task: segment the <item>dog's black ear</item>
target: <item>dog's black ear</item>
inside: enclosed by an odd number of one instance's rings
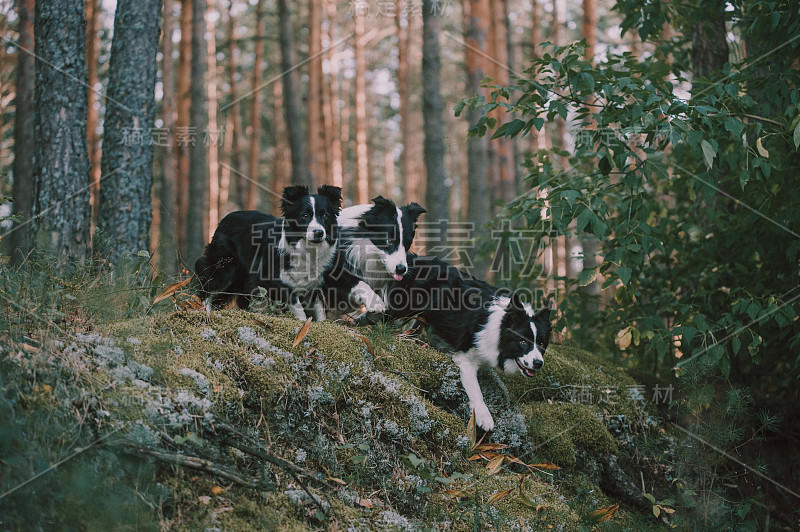
[[[524,305],[522,301],[516,292],[511,293],[510,306],[517,310],[524,310]]]
[[[425,208],[415,202],[401,208],[408,214],[412,221],[416,222],[419,216],[427,212]]]
[[[326,197],[336,208],[337,213],[341,210],[342,196],[342,192],[340,187],[333,186],[327,185],[323,185],[318,188],[318,194]]]
[[[552,302],[548,301],[545,307],[540,310],[534,314],[534,319],[538,321],[545,321],[549,323],[551,319],[551,303]]]
[[[281,200],[281,211],[285,214],[286,209],[303,197],[308,195],[309,191],[307,186],[289,186],[284,188]]]
[[[390,209],[395,209],[396,207],[393,201],[390,199],[385,198],[381,196],[377,196],[371,200],[375,205],[377,207],[385,208]]]

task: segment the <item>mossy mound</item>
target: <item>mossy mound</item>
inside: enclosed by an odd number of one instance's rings
[[[146,465],[151,476],[140,498],[149,504],[161,525],[178,529],[214,528],[228,530],[317,530],[335,526],[356,530],[413,530],[437,525],[452,530],[509,530],[551,525],[560,530],[578,530],[587,512],[614,501],[602,495],[594,479],[585,481],[595,495],[575,504],[576,454],[615,453],[618,441],[608,429],[607,412],[600,406],[561,401],[557,387],[577,383],[607,386],[606,375],[622,386],[633,383],[618,370],[598,371],[601,360],[582,351],[551,346],[544,370],[531,380],[482,375],[482,385],[498,425],[493,438],[511,445],[507,450],[527,462],[547,460],[565,468],[557,471],[530,470],[512,462],[491,474],[484,459],[471,459],[465,396],[456,367],[447,355],[399,333],[384,323],[363,329],[332,322],[312,323],[306,332],[296,319],[237,311],[178,311],[103,325],[53,345],[68,369],[65,381],[75,389],[92,382],[90,414],[84,415],[97,437],[114,432],[113,453],[129,463]],[[638,513],[621,511],[610,523],[623,528],[641,519]],[[632,398],[624,406],[624,416],[634,416],[641,409]],[[577,428],[562,435],[566,422],[575,423]],[[509,495],[492,500],[493,495],[507,490]],[[526,479],[520,492],[520,474]]]

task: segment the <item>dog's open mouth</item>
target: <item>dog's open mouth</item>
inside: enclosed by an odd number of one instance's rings
[[[523,366],[520,359],[519,358],[515,359],[515,360],[521,372],[527,377],[534,377],[536,372]]]

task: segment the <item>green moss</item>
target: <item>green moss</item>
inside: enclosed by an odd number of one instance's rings
[[[520,406],[529,431],[529,436],[537,447],[536,454],[540,459],[552,462],[562,467],[571,467],[575,465],[575,449],[579,448],[592,453],[607,453],[617,451],[616,443],[598,416],[597,407],[581,404],[562,404],[528,403]]]

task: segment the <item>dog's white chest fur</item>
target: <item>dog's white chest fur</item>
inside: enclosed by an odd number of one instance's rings
[[[280,280],[293,289],[302,292],[310,292],[320,287],[323,281],[323,274],[330,266],[334,256],[335,246],[326,242],[309,246],[304,239],[293,246],[287,246],[283,237],[279,246],[281,253],[289,256],[289,267],[282,267],[280,271]]]

